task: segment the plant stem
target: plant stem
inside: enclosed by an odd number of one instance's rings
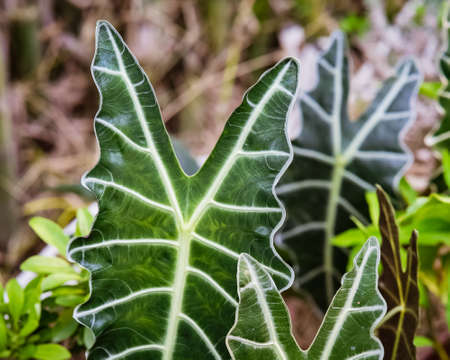
[[[337,207],[342,184],[343,176],[345,169],[345,163],[338,158],[336,158],[336,165],[333,170],[331,182],[331,185],[327,207],[325,231],[324,255],[324,264],[325,280],[327,299],[330,303],[334,294],[333,273],[334,275],[333,260],[333,250],[332,239],[334,235],[334,231],[336,222],[337,211]]]

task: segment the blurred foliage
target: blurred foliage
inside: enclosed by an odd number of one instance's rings
[[[66,259],[66,247],[70,239],[57,224],[45,218],[35,217],[30,220],[30,226],[43,241],[58,250],[60,257],[45,256],[37,255],[31,257],[21,264],[21,270],[33,273],[34,277],[23,289],[15,278],[8,281],[4,290],[0,288],[0,357],[11,359],[27,359],[60,360],[72,358],[67,348],[78,352],[90,347],[93,341],[93,336],[89,329],[80,326],[72,317],[74,307],[85,301],[88,295],[88,281],[89,275],[87,271],[69,263]],[[93,218],[87,209],[78,209],[77,214],[77,219],[75,236],[84,236],[89,233]]]

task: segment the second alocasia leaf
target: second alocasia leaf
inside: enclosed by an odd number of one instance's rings
[[[98,195],[99,211],[90,236],[73,240],[69,246],[68,255],[91,273],[91,295],[89,300],[75,311],[75,319],[93,330],[97,340],[88,355],[88,359],[120,359],[225,359],[229,357],[225,344],[225,335],[232,325],[237,302],[235,279],[239,253],[246,252],[257,259],[274,278],[278,287],[284,290],[291,282],[291,271],[275,253],[272,245],[273,235],[284,217],[284,212],[272,189],[291,158],[291,151],[285,128],[288,111],[295,96],[298,79],[298,65],[294,59],[286,59],[262,75],[259,81],[245,94],[243,103],[231,116],[215,148],[201,169],[195,175],[187,176],[180,167],[162,120],[154,92],[145,74],[117,32],[107,22],[98,22],[96,38],[96,52],[91,71],[101,94],[101,105],[95,120],[95,128],[101,151],[99,163],[83,178],[83,184]]]
[[[398,137],[412,117],[411,101],[415,96],[420,76],[413,61],[408,60],[400,64],[394,76],[386,80],[368,109],[355,122],[349,119],[347,107],[349,91],[349,68],[344,35],[337,31],[333,36],[329,48],[318,59],[319,81],[314,90],[300,95],[300,102],[302,125],[300,136],[293,140],[294,159],[277,190],[288,211],[287,225],[280,237],[278,245],[287,251],[296,271],[295,285],[297,289],[305,289],[312,294],[321,307],[325,310],[333,296],[345,267],[346,257],[340,250],[333,248],[331,241],[335,235],[354,226],[350,217],[355,216],[363,223],[367,223],[368,213],[365,201],[365,191],[374,189],[375,184],[380,184],[390,193],[394,193],[399,178],[410,159]]]

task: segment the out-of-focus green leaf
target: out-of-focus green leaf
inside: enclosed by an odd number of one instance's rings
[[[346,33],[352,35],[350,34],[362,35],[368,31],[370,27],[369,21],[366,16],[361,16],[354,14],[350,14],[339,21],[339,25],[341,29]]]
[[[24,302],[24,291],[19,284],[15,278],[9,280],[6,286],[6,290],[8,297],[8,302],[9,312],[11,316],[14,329],[18,329],[19,321],[22,313]]]
[[[39,327],[39,322],[41,314],[41,303],[40,298],[42,293],[41,288],[42,279],[38,277],[30,281],[30,282],[26,287],[24,293],[25,302],[22,313],[26,314],[26,319],[23,324],[20,330],[19,335],[25,337],[29,335]]]
[[[318,84],[312,91],[301,93],[299,100],[301,113],[302,129],[299,136],[292,141],[294,153],[293,161],[283,177],[277,191],[286,206],[288,218],[285,228],[277,239],[277,244],[287,253],[297,272],[294,284],[295,289],[306,291],[312,295],[321,308],[326,309],[334,294],[347,262],[346,253],[332,245],[333,236],[355,226],[349,217],[354,216],[364,225],[370,221],[364,193],[374,190],[374,184],[380,184],[391,194],[395,193],[399,180],[411,158],[400,139],[401,132],[413,117],[413,103],[421,77],[415,63],[410,60],[400,63],[394,76],[386,80],[370,106],[356,121],[351,121],[348,114],[349,80],[349,68],[344,35],[337,31],[331,39],[331,45],[318,59]]]
[[[95,344],[88,354],[89,359],[130,357],[173,359],[216,359],[229,357],[224,338],[232,324],[237,302],[235,279],[239,253],[247,252],[267,267],[280,289],[291,285],[291,270],[274,251],[272,241],[285,213],[273,191],[274,185],[286,167],[292,154],[286,130],[287,115],[295,96],[298,83],[298,63],[293,59],[285,59],[263,74],[260,80],[245,94],[242,105],[231,115],[216,146],[200,170],[192,176],[187,176],[179,165],[163,122],[154,92],[145,74],[118,33],[109,23],[101,21],[97,24],[95,54],[92,66],[92,72],[101,96],[100,108],[94,121],[100,148],[100,161],[83,179],[83,184],[96,193],[99,201],[99,211],[89,237],[75,239],[69,244],[68,256],[91,272],[91,292],[89,301],[77,308],[74,315],[79,322],[92,329],[96,337]]]
[[[69,237],[63,233],[63,229],[59,225],[52,221],[48,219],[41,217],[33,217],[29,222],[30,226],[33,230],[43,241],[52,246],[56,247],[61,255],[65,257],[66,255],[66,249],[69,241]]]
[[[426,337],[422,336],[415,336],[414,339],[414,346],[419,347],[432,347],[433,345],[433,341],[430,339]]]
[[[74,295],[64,295],[56,297],[55,302],[56,304],[67,307],[74,307],[86,301],[87,297],[86,296]]]
[[[441,83],[439,82],[422,82],[419,89],[419,94],[427,97],[431,99],[437,99],[439,95],[439,91],[441,87]]]
[[[85,236],[89,235],[94,218],[93,217],[87,208],[81,208],[77,210],[76,221],[77,219],[76,226],[76,230],[74,235],[77,236]]]
[[[379,215],[379,206],[376,193],[371,191],[366,193],[366,203],[367,201],[369,211],[370,219],[374,225],[375,224],[378,223]]]
[[[66,273],[76,273],[70,264],[66,261],[62,259],[55,257],[36,255],[29,258],[22,263],[20,268],[24,271],[29,271],[34,272],[38,274]]]
[[[447,294],[446,313],[446,318],[448,327],[450,330],[450,269],[447,269]]]
[[[60,313],[58,320],[55,325],[51,329],[51,336],[52,342],[57,343],[65,340],[70,337],[74,334],[78,327],[78,323],[74,320],[72,314],[73,310],[71,308]]]
[[[79,281],[82,279],[80,275],[76,273],[52,273],[44,278],[42,282],[42,291],[47,291],[53,289],[62,285],[71,280]]]
[[[405,178],[406,177],[402,177],[399,183],[399,190],[402,197],[408,205],[409,205],[413,204],[416,200],[418,195],[416,191],[412,187]],[[378,222],[376,221],[375,222],[371,222],[375,224]]]
[[[5,323],[4,316],[3,314],[0,314],[0,353],[6,349],[7,341],[7,328]]]
[[[398,229],[395,219],[395,212],[387,196],[381,188],[377,188],[377,194],[380,206],[379,228],[382,236],[381,259],[383,270],[380,278],[379,289],[387,304],[387,313],[378,329],[378,336],[383,344],[386,359],[394,360],[398,359],[411,360],[416,360],[416,350],[413,343],[416,329],[418,324],[419,310],[418,267],[417,244],[417,233],[413,231],[407,253],[406,270],[403,272],[402,265]]]
[[[281,296],[269,273],[256,261],[245,253],[240,256],[238,281],[239,305],[235,323],[227,337],[227,344],[233,359],[242,360],[303,360],[379,359],[383,359],[383,348],[379,340],[374,335],[373,330],[385,313],[386,305],[377,288],[380,252],[378,242],[375,238],[370,238],[355,258],[353,270],[344,275],[341,287],[336,294],[327,312],[316,337],[307,351],[302,351],[297,345],[292,335],[289,315]]]
[[[397,221],[399,228],[399,238],[401,244],[408,244],[411,232],[416,228],[420,235],[418,246],[435,246],[439,244],[443,244],[450,245],[450,216],[450,197],[436,194],[433,194],[428,197],[420,197],[403,212],[398,212]],[[347,247],[363,244],[365,236],[372,236],[379,237],[380,233],[378,229],[375,225],[369,225],[362,231],[359,229],[351,229],[336,236],[333,240],[333,244],[340,247]]]
[[[40,360],[61,360],[70,359],[71,355],[69,351],[64,347],[60,345],[56,344],[40,344],[36,345],[33,353],[33,358]]]
[[[450,149],[444,149],[441,151],[442,157],[443,177],[448,188],[450,188]]]

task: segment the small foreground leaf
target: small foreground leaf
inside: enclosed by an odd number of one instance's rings
[[[381,360],[383,357],[383,348],[379,340],[374,337],[374,329],[386,311],[386,305],[377,288],[378,278],[378,269],[380,253],[378,242],[375,238],[370,238],[355,258],[353,270],[344,275],[341,287],[336,294],[313,343],[307,351],[302,351],[296,344],[292,336],[289,316],[281,296],[267,271],[255,260],[246,254],[240,256],[239,266],[238,287],[240,301],[235,323],[227,337],[227,345],[233,358],[239,360],[300,360],[304,359],[313,360],[374,359]]]

